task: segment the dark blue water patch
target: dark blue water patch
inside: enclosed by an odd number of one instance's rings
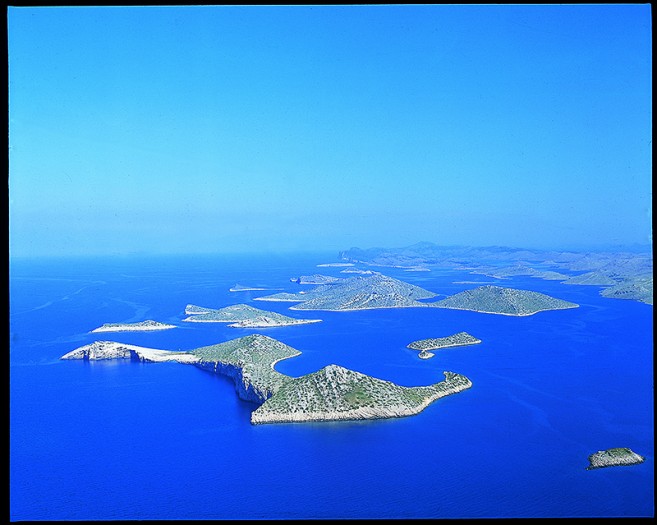
[[[227,291],[236,283],[295,289],[290,277],[338,270],[315,267],[329,258],[306,256],[298,258],[193,258],[66,262],[12,267],[10,342],[10,513],[14,520],[191,519],[563,517],[653,516],[652,306],[600,297],[599,287],[573,286],[530,278],[511,278],[509,286],[538,291],[580,304],[580,308],[514,317],[450,310],[416,308],[343,312],[290,311],[287,303],[265,303]],[[333,363],[410,387],[442,381],[444,369],[462,373],[472,380],[473,388],[437,401],[416,416],[390,420],[252,426],[248,418],[257,405],[238,399],[232,380],[188,365],[161,363],[59,361],[61,354],[101,338],[154,348],[190,349],[252,333],[266,333],[300,350],[302,355],[279,362],[275,369],[297,377]],[[215,323],[183,323],[185,304],[219,307],[242,302],[294,316],[324,319],[321,323],[265,330],[242,330]],[[400,272],[400,277],[438,293],[467,290],[468,272]],[[417,339],[450,335],[463,330],[482,340],[481,344],[438,350],[434,358],[424,361],[405,345]],[[626,445],[647,458],[642,465],[586,471],[587,456],[596,450]],[[89,334],[89,330],[106,322],[127,322],[141,315],[179,326],[162,332]]]

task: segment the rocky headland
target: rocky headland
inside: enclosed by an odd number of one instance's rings
[[[145,362],[162,362],[173,361],[183,363],[197,363],[198,359],[193,355],[187,352],[181,351],[169,351],[149,348],[109,341],[97,341],[92,343],[78,348],[62,356],[61,359],[66,360],[72,360],[76,359],[89,360],[130,359]]]

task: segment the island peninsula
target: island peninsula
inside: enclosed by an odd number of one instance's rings
[[[64,355],[61,359],[82,359],[89,360],[127,358],[148,362],[176,361],[180,363],[193,364],[207,370],[229,376],[234,380],[238,397],[262,405],[251,414],[251,424],[285,422],[326,421],[401,417],[417,414],[435,400],[470,388],[472,384],[467,377],[448,371],[444,372],[445,380],[431,385],[416,387],[405,387],[335,365],[329,365],[316,372],[296,378],[279,373],[273,367],[278,361],[299,355],[299,351],[275,339],[262,335],[255,334],[189,351],[172,352],[102,341],[83,346]]]
[[[177,327],[174,325],[166,324],[150,320],[134,323],[107,323],[102,325],[102,326],[91,331],[91,333],[108,332],[137,331],[153,331],[171,329]]]

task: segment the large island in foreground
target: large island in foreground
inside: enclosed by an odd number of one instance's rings
[[[275,362],[299,355],[299,351],[275,339],[262,335],[254,334],[225,342],[188,351],[169,352],[112,342],[102,341],[83,346],[64,355],[61,359],[84,359],[89,360],[125,358],[149,362],[177,361],[229,376],[234,380],[239,397],[262,405],[251,414],[251,423],[323,421],[393,418],[417,414],[435,400],[470,388],[472,384],[466,376],[445,371],[445,380],[428,386],[405,387],[335,365],[330,365],[316,372],[296,378],[279,373],[274,368]]]

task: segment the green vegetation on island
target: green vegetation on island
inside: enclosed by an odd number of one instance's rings
[[[151,320],[145,320],[145,321],[133,323],[104,323],[102,326],[91,331],[92,333],[107,332],[132,331],[153,331],[170,329],[177,327],[174,325],[166,324]]]
[[[549,280],[558,280],[565,284],[620,287],[608,292],[604,290],[600,293],[605,297],[620,299],[630,299],[652,304],[652,280],[646,278],[652,275],[652,255],[650,246],[631,251],[626,250],[582,252],[527,249],[495,246],[483,247],[441,246],[428,242],[421,242],[410,246],[399,248],[372,248],[366,249],[352,248],[338,254],[343,261],[374,266],[409,268],[427,267],[469,270],[473,273],[486,275],[500,279],[517,276],[529,276]]]
[[[182,321],[193,322],[211,322],[232,323],[227,326],[241,328],[256,328],[279,327],[320,322],[320,319],[298,319],[274,312],[262,310],[245,304],[238,304],[229,306],[219,309],[212,309],[201,307],[194,305],[188,305],[184,311],[191,316],[184,319]]]
[[[261,405],[251,416],[251,423],[265,423],[303,421],[324,421],[358,419],[373,419],[408,416],[418,413],[435,400],[471,387],[471,382],[467,377],[451,372],[444,372],[445,380],[428,386],[404,387],[335,365],[330,365],[316,372],[295,378],[277,372],[273,367],[278,361],[299,355],[299,351],[275,339],[262,335],[255,334],[189,351],[173,352],[139,347],[112,342],[102,341],[83,346],[64,355],[61,359],[83,359],[90,360],[131,358],[146,362],[175,361],[198,366],[203,369],[233,378],[238,397]]]
[[[274,368],[274,364],[278,361],[299,355],[301,352],[275,339],[263,335],[255,334],[221,343],[200,348],[190,351],[198,360],[198,366],[232,377],[235,382],[238,395],[244,399],[260,403],[272,396],[289,377],[278,372]]]
[[[539,270],[521,263],[516,265],[498,268],[499,267],[486,267],[472,270],[470,274],[479,274],[500,279],[504,279],[516,276],[529,276],[546,280],[557,280],[562,281],[569,278],[569,276],[562,273],[550,270]]]
[[[652,305],[653,303],[653,279],[652,275],[645,275],[627,279],[617,284],[602,290],[600,294],[605,297],[617,299],[635,300]]]
[[[418,307],[424,307],[428,305],[417,300],[435,297],[435,293],[390,277],[377,273],[370,275],[345,278],[334,284],[320,286],[304,293],[294,294],[285,293],[262,297],[257,299],[262,300],[294,301],[302,303],[289,308],[293,310],[325,310],[338,311],[383,308]]]
[[[449,336],[440,338],[429,338],[415,341],[406,346],[410,349],[424,351],[433,350],[450,347],[477,344],[482,341],[465,332],[460,332]]]
[[[638,464],[644,462],[645,458],[635,453],[630,448],[614,448],[596,452],[588,457],[590,465],[585,470],[590,470],[614,466],[626,466]]]
[[[335,365],[330,365],[316,372],[287,381],[281,386],[278,392],[251,414],[251,422],[256,424],[265,423],[372,419],[402,417],[417,414],[432,402],[442,397],[459,392],[471,387],[471,382],[464,376],[446,371],[444,381],[426,387],[404,387]]]
[[[430,304],[434,307],[442,308],[468,310],[486,313],[519,316],[532,315],[540,311],[576,308],[577,304],[559,299],[537,292],[487,285],[461,292]]]

